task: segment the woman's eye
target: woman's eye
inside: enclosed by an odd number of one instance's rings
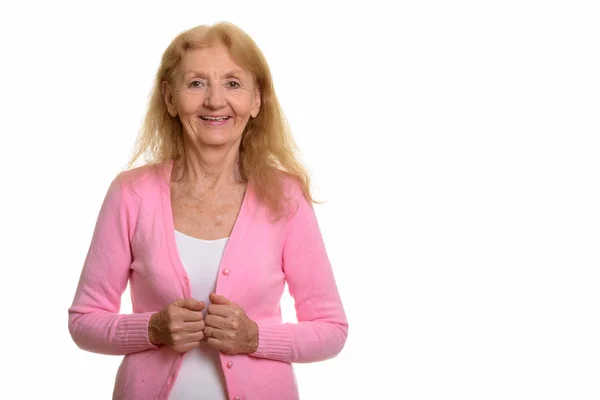
[[[237,82],[235,81],[231,81],[227,83],[228,87],[231,88],[239,88],[240,86],[241,85]]]
[[[192,81],[189,85],[190,88],[197,88],[202,86],[202,82],[200,81]]]

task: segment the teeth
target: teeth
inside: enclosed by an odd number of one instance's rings
[[[224,116],[226,117],[216,117],[202,116],[201,118],[205,120],[218,121],[222,121],[229,118],[230,117]]]

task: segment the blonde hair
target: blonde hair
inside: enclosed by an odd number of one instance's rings
[[[274,90],[271,73],[264,56],[254,41],[240,28],[230,23],[223,22],[212,25],[201,25],[185,31],[176,36],[164,52],[151,93],[145,119],[128,166],[131,169],[140,159],[144,159],[146,164],[156,164],[185,157],[182,133],[182,124],[178,117],[172,117],[168,112],[162,92],[162,82],[166,81],[173,84],[177,69],[186,51],[190,49],[207,48],[219,41],[228,48],[233,58],[242,68],[251,73],[260,92],[261,102],[260,110],[256,118],[249,120],[243,133],[239,151],[240,169],[243,179],[252,183],[258,197],[278,216],[283,211],[285,198],[283,177],[287,175],[298,182],[304,196],[308,201],[315,202],[310,193],[310,176],[297,157],[298,151]]]

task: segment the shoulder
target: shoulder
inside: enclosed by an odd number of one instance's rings
[[[285,214],[290,218],[303,208],[312,208],[312,202],[307,198],[302,182],[296,177],[281,170],[280,175],[280,180],[282,188],[285,207]]]
[[[281,183],[283,194],[285,198],[298,201],[305,198],[303,190],[302,184],[298,178],[284,171],[278,171],[279,176],[279,180]]]
[[[115,178],[112,185],[118,185],[124,192],[130,192],[139,196],[142,196],[149,191],[155,193],[157,189],[159,189],[162,184],[168,184],[168,179],[165,171],[167,164],[165,163],[160,163],[156,164],[150,164],[120,172]]]
[[[258,206],[260,209],[264,210],[264,217],[272,222],[280,222],[288,219],[296,213],[302,204],[308,203],[304,195],[303,182],[292,174],[277,168],[273,167],[268,172],[268,177],[260,181],[256,181],[252,179],[248,182]]]

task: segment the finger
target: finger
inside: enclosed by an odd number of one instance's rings
[[[215,339],[223,341],[226,338],[225,331],[220,329],[214,328],[213,328],[209,337]]]
[[[182,312],[183,320],[185,322],[195,322],[203,320],[204,318],[202,311],[192,311],[188,309],[182,309],[183,314]]]
[[[171,304],[173,305],[180,308],[188,308],[186,307],[191,306],[198,305],[195,303],[199,302],[197,300],[189,298],[184,298],[177,300]]]
[[[206,327],[204,331],[205,336],[208,340],[208,338],[213,338],[221,340],[225,340],[226,338],[226,332],[227,331],[212,327]]]
[[[231,350],[229,345],[225,342],[221,340],[212,338],[208,338],[207,340],[207,344],[211,347],[224,353],[229,354],[233,354]]]
[[[207,336],[206,341],[209,346],[215,349],[220,350],[222,349],[222,341],[212,338]]]
[[[202,321],[190,322],[188,322],[184,323],[183,327],[181,331],[181,332],[186,333],[191,333],[196,332],[203,331],[205,327],[205,322],[203,319]]]
[[[210,326],[205,326],[204,330],[203,330],[205,337],[205,338],[209,338],[211,334],[211,333],[214,328]]]
[[[205,307],[205,303],[192,298],[187,298],[189,299],[183,299],[180,304],[179,306],[187,309],[193,311],[202,311]]]
[[[180,347],[187,343],[203,340],[205,336],[204,331],[196,331],[198,332],[193,332],[174,334],[172,337],[172,343],[173,347]]]
[[[211,304],[208,305],[207,312],[208,314],[222,316],[222,317],[226,317],[232,314],[232,310],[231,306],[227,305]]]
[[[188,343],[200,341],[204,340],[205,336],[205,335],[204,331],[199,331],[197,332],[189,333],[184,336],[181,341],[183,343]]]
[[[231,305],[236,304],[223,296],[215,294],[217,293],[212,293],[209,295],[209,299],[213,304],[226,305]]]
[[[223,317],[215,315],[207,315],[205,318],[205,325],[208,326],[215,328],[223,329],[229,327],[230,324],[229,324],[227,319]]]
[[[176,352],[180,353],[184,353],[200,346],[200,341],[192,341],[194,342],[190,342],[180,345],[174,346],[173,348]]]
[[[212,327],[210,327],[206,326],[203,332],[204,333],[204,337],[206,340],[211,337],[212,331],[215,329]]]

